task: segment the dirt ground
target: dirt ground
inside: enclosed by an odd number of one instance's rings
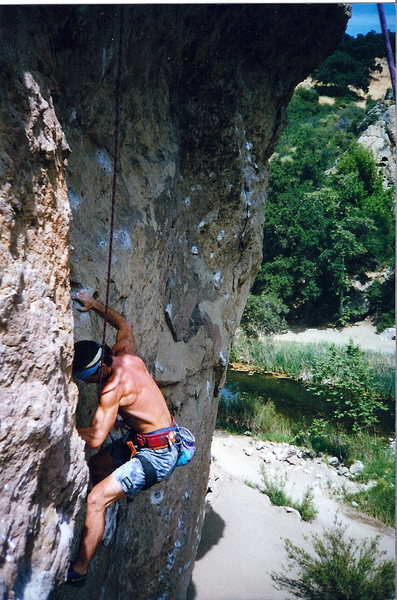
[[[292,600],[292,595],[276,588],[272,578],[272,572],[280,574],[288,559],[283,545],[286,538],[290,539],[299,546],[310,548],[304,538],[320,532],[334,524],[335,518],[348,527],[347,535],[356,539],[380,537],[380,547],[390,557],[394,557],[394,531],[342,504],[334,492],[341,488],[356,489],[359,484],[337,474],[337,470],[320,459],[299,460],[295,465],[276,458],[270,461],[272,446],[258,449],[257,443],[251,436],[232,436],[219,432],[215,432],[212,445],[212,464],[206,508],[206,516],[200,545],[187,600]],[[251,486],[256,484],[263,485],[262,469],[264,465],[269,478],[286,478],[286,491],[294,500],[300,500],[306,488],[310,486],[313,490],[315,505],[319,513],[312,523],[303,522],[296,512],[287,512],[285,508],[272,506],[266,495]],[[275,444],[273,448],[279,456],[288,450],[287,445]]]
[[[346,344],[351,340],[356,344],[364,349],[382,352],[391,353],[395,352],[396,346],[395,340],[389,339],[383,334],[378,334],[375,327],[367,321],[363,321],[342,329],[330,328],[308,329],[290,329],[287,333],[274,335],[274,339],[280,340],[306,342],[328,342],[338,344]]]

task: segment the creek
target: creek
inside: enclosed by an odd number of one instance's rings
[[[268,374],[255,373],[243,371],[237,371],[229,369],[225,385],[221,393],[221,398],[226,401],[239,396],[243,393],[258,396],[265,401],[271,400],[274,404],[277,412],[295,422],[302,423],[303,421],[310,422],[315,418],[326,417],[330,415],[330,406],[326,403],[320,403],[318,397],[313,394],[304,383],[284,377],[279,377]],[[395,415],[394,405],[390,404],[387,411],[382,412],[378,415],[379,421],[376,428],[376,433],[387,436],[393,434]]]

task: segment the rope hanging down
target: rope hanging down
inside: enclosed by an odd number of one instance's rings
[[[107,272],[106,289],[104,322],[102,340],[102,348],[104,349],[105,345],[108,316],[111,272],[112,262],[113,240],[115,212],[117,181],[117,176],[120,169],[120,133],[121,111],[121,100],[122,102],[121,89],[122,61],[123,39],[123,6],[119,6],[119,33],[118,58],[116,80],[115,105],[114,136],[114,153],[113,174],[111,200],[111,210]],[[101,391],[102,377],[101,373],[103,364],[104,352],[102,353],[98,393],[98,397]]]
[[[378,3],[377,5],[380,21],[382,33],[385,45],[387,59],[390,75],[393,90],[394,100],[396,100],[396,74],[395,63],[392,51],[387,23],[382,3]]]

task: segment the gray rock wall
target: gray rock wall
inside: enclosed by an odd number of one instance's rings
[[[210,443],[216,415],[218,392],[224,380],[230,344],[261,259],[267,161],[283,124],[286,106],[294,88],[335,46],[348,20],[340,5],[139,5],[125,6],[123,26],[121,165],[117,198],[110,303],[134,324],[139,350],[164,393],[177,420],[193,429],[200,447],[192,465],[177,470],[170,480],[140,495],[131,505],[121,501],[108,512],[106,536],[92,563],[89,580],[78,598],[124,600],[184,599],[199,539],[210,458]],[[2,210],[3,219],[2,350],[5,395],[1,433],[4,491],[1,505],[3,584],[5,598],[43,599],[54,589],[51,598],[76,598],[75,590],[56,589],[79,537],[87,478],[82,446],[74,431],[77,391],[70,378],[73,321],[69,297],[69,263],[72,290],[84,287],[103,299],[105,294],[112,172],[116,48],[118,25],[118,7],[104,6],[1,8],[0,33],[7,49],[1,70]],[[100,338],[102,324],[94,315],[74,313],[75,338]],[[86,425],[95,407],[95,393],[82,386],[76,419]],[[76,534],[70,550],[73,526]]]
[[[73,324],[69,295],[69,229],[71,216],[65,182],[64,159],[68,152],[67,142],[55,112],[47,80],[38,69],[38,64],[30,51],[31,40],[24,26],[13,11],[1,9],[1,52],[0,199],[1,228],[0,347],[0,450],[1,472],[0,527],[0,596],[5,599],[22,598],[38,600],[47,597],[57,579],[63,575],[73,534],[73,524],[80,502],[84,500],[87,478],[83,446],[72,426],[77,400],[76,388],[70,381],[73,340]]]
[[[362,131],[357,141],[368,150],[370,150],[379,168],[379,172],[383,174],[384,186],[386,188],[394,186],[396,179],[396,107],[391,100],[384,100],[374,106],[368,113],[361,127]]]

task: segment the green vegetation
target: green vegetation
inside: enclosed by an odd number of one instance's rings
[[[356,461],[361,461],[364,465],[364,469],[355,479],[360,482],[365,483],[372,482],[373,486],[357,493],[345,494],[344,500],[363,512],[380,520],[388,526],[393,527],[395,518],[395,456],[385,439],[366,433],[349,434],[331,425],[324,419],[314,419],[311,425],[298,431],[295,438],[295,443],[313,448],[316,452],[337,456],[347,467]]]
[[[242,323],[249,333],[269,333],[285,329],[286,321],[313,324],[336,322],[341,326],[372,314],[379,329],[394,324],[393,310],[394,224],[393,191],[384,189],[382,179],[371,153],[355,142],[367,114],[347,97],[338,98],[334,105],[321,104],[316,89],[298,88],[288,108],[288,125],[281,137],[270,163],[270,174],[264,233],[263,262],[250,296]],[[332,60],[344,60],[340,53],[348,54],[349,60],[366,63],[365,70],[372,67],[373,53],[382,50],[381,35],[369,34],[355,41],[347,38]],[[384,270],[390,266],[390,283],[373,284],[366,273]],[[354,280],[369,283],[366,297],[353,286]],[[324,76],[323,80],[341,89],[345,85]],[[348,69],[342,72],[348,79]]]
[[[289,308],[291,319],[302,319],[306,322],[321,322],[328,319],[339,321],[340,325],[365,317],[368,309],[363,302],[357,303],[357,292],[351,283],[354,277],[364,277],[366,272],[379,269],[392,262],[394,229],[393,222],[393,205],[391,192],[383,189],[381,177],[377,173],[375,163],[370,152],[352,142],[332,173],[324,174],[325,161],[318,173],[308,173],[308,165],[322,153],[305,138],[301,138],[302,157],[298,146],[292,160],[285,161],[283,157],[274,158],[271,164],[271,176],[264,234],[264,261],[252,290],[253,295],[271,294],[274,305]]]
[[[347,86],[368,90],[370,72],[375,69],[374,58],[383,56],[384,48],[381,36],[373,32],[353,39],[346,36],[335,53],[320,66],[314,76],[336,100],[333,105],[319,103],[319,94],[325,89],[297,89],[288,108],[289,123],[281,137],[270,163],[270,174],[264,234],[263,263],[253,286],[230,357],[230,361],[252,364],[258,371],[283,374],[305,383],[318,398],[317,413],[310,420],[302,416],[293,421],[277,413],[274,403],[248,394],[230,398],[221,398],[217,425],[236,432],[248,430],[265,439],[301,444],[320,452],[336,455],[348,466],[359,459],[366,465],[361,475],[362,481],[374,480],[376,484],[357,495],[346,497],[347,501],[357,503],[361,509],[391,525],[394,512],[394,469],[393,456],[387,442],[377,436],[377,423],[393,405],[395,368],[393,356],[374,352],[364,352],[351,343],[344,347],[327,344],[307,344],[276,341],[268,337],[295,322],[306,325],[333,324],[341,327],[370,315],[379,331],[394,325],[394,219],[393,190],[385,188],[372,154],[356,143],[357,136],[379,113],[376,108],[368,113],[353,102],[355,95]],[[360,600],[379,597],[366,590],[365,583]],[[332,595],[302,596],[314,599],[336,597]],[[368,98],[367,109],[372,109],[376,103]],[[358,598],[340,593],[339,599]]]
[[[263,478],[264,486],[263,493],[267,495],[273,505],[290,507],[298,511],[304,521],[309,522],[315,518],[318,512],[315,508],[313,502],[313,494],[311,489],[306,490],[301,501],[294,501],[285,493],[285,486],[286,482],[278,479],[269,480],[264,469],[263,472]]]
[[[273,402],[264,400],[249,394],[245,393],[237,397],[227,399],[221,396],[218,414],[217,427],[225,429],[233,433],[242,433],[248,430],[259,438],[276,442],[285,442],[310,448],[319,454],[337,456],[345,465],[349,466],[356,461],[362,461],[365,469],[356,477],[356,481],[367,482],[372,481],[375,485],[356,494],[347,494],[344,499],[349,503],[355,503],[356,508],[380,520],[388,526],[393,527],[395,510],[394,455],[385,439],[365,432],[349,433],[340,427],[336,427],[324,418],[313,419],[311,423],[307,423],[303,418],[293,421],[277,412]],[[276,488],[283,488],[274,481],[272,486],[268,485],[272,502],[276,504]],[[281,505],[292,506],[301,512],[299,508],[283,497],[280,501]]]
[[[394,275],[382,282],[375,280],[369,288],[366,294],[366,297],[370,304],[370,311],[373,315],[374,321],[377,327],[378,332],[395,325],[394,297],[395,295],[395,277]]]
[[[287,307],[275,296],[264,292],[258,295],[249,294],[241,322],[246,332],[254,335],[261,334],[269,334],[277,332],[287,328],[287,323],[285,318],[289,311]]]
[[[357,346],[350,342],[347,346],[340,348],[332,346],[324,359],[318,361],[312,375],[313,384],[309,388],[321,400],[329,403],[331,407],[331,419],[335,426],[339,427],[342,422],[344,427],[357,432],[374,425],[378,421],[377,416],[381,410],[387,410],[387,406],[381,401],[379,393],[374,383],[374,373],[364,352]]]
[[[334,96],[354,96],[347,86],[352,86],[367,92],[369,87],[371,72],[382,70],[376,64],[375,59],[384,56],[385,49],[382,35],[372,31],[364,35],[361,34],[356,37],[352,37],[346,34],[339,45],[335,52],[326,59],[312,75],[318,81],[331,86],[331,90],[327,86],[327,94]],[[396,34],[390,34],[393,39]]]
[[[390,527],[394,527],[395,523],[395,458],[394,454],[388,446],[378,438],[362,434],[353,439],[352,445],[352,451],[365,465],[363,472],[357,478],[357,480],[366,483],[370,481],[375,482],[374,486],[364,491],[344,495],[347,502],[354,503],[357,508],[363,512],[379,519]]]
[[[337,365],[342,361],[349,368],[349,354],[344,346],[337,346],[327,343],[304,343],[275,340],[269,337],[255,338],[245,335],[244,332],[239,332],[231,351],[230,361],[254,365],[258,371],[283,374],[296,380],[313,381],[318,376],[329,360]],[[359,366],[363,362],[367,365],[370,375],[368,382],[371,394],[375,394],[390,404],[394,394],[395,365],[393,355],[369,351],[351,350],[358,353],[361,358],[357,358],[357,366],[353,367],[354,376],[359,378]],[[333,368],[331,364],[328,368]]]
[[[290,540],[286,540],[285,545],[289,560],[289,568],[298,567],[298,572],[295,578],[290,577],[287,570],[283,575],[273,574],[273,578],[280,588],[286,589],[296,597],[308,600],[361,600],[392,600],[394,596],[394,564],[392,560],[385,560],[381,557],[385,555],[379,549],[379,537],[358,542],[354,538],[346,537],[346,528],[337,522],[334,528],[325,531],[320,535],[313,535],[310,540],[314,551],[314,555],[294,544]]]
[[[285,417],[281,418],[277,412],[274,403],[270,401],[265,403],[259,398],[246,393],[242,393],[237,397],[232,397],[228,399],[221,398],[219,405],[217,419],[217,426],[233,433],[242,433],[247,430],[267,439],[272,441],[279,442],[283,441],[292,442],[294,438],[292,423]]]
[[[373,487],[367,490],[345,495],[345,500],[354,504],[359,510],[380,520],[390,527],[394,527],[395,521],[395,491],[394,486],[387,484],[387,482],[381,480]]]
[[[381,520],[389,526],[393,525],[395,505],[394,498],[394,457],[386,440],[374,434],[374,426],[386,407],[392,408],[394,361],[392,355],[364,352],[352,344],[342,347],[326,344],[303,344],[288,342],[276,342],[267,338],[260,340],[240,335],[233,350],[233,359],[260,366],[263,371],[283,372],[297,379],[302,378],[312,382],[306,384],[318,396],[317,416],[310,418],[302,416],[293,420],[279,413],[272,401],[247,393],[229,397],[220,397],[217,426],[239,434],[248,430],[262,439],[296,444],[310,448],[319,453],[336,456],[347,466],[360,459],[365,466],[359,478],[362,482],[375,481],[374,486],[355,495],[346,496],[347,502],[355,502],[361,510]]]

